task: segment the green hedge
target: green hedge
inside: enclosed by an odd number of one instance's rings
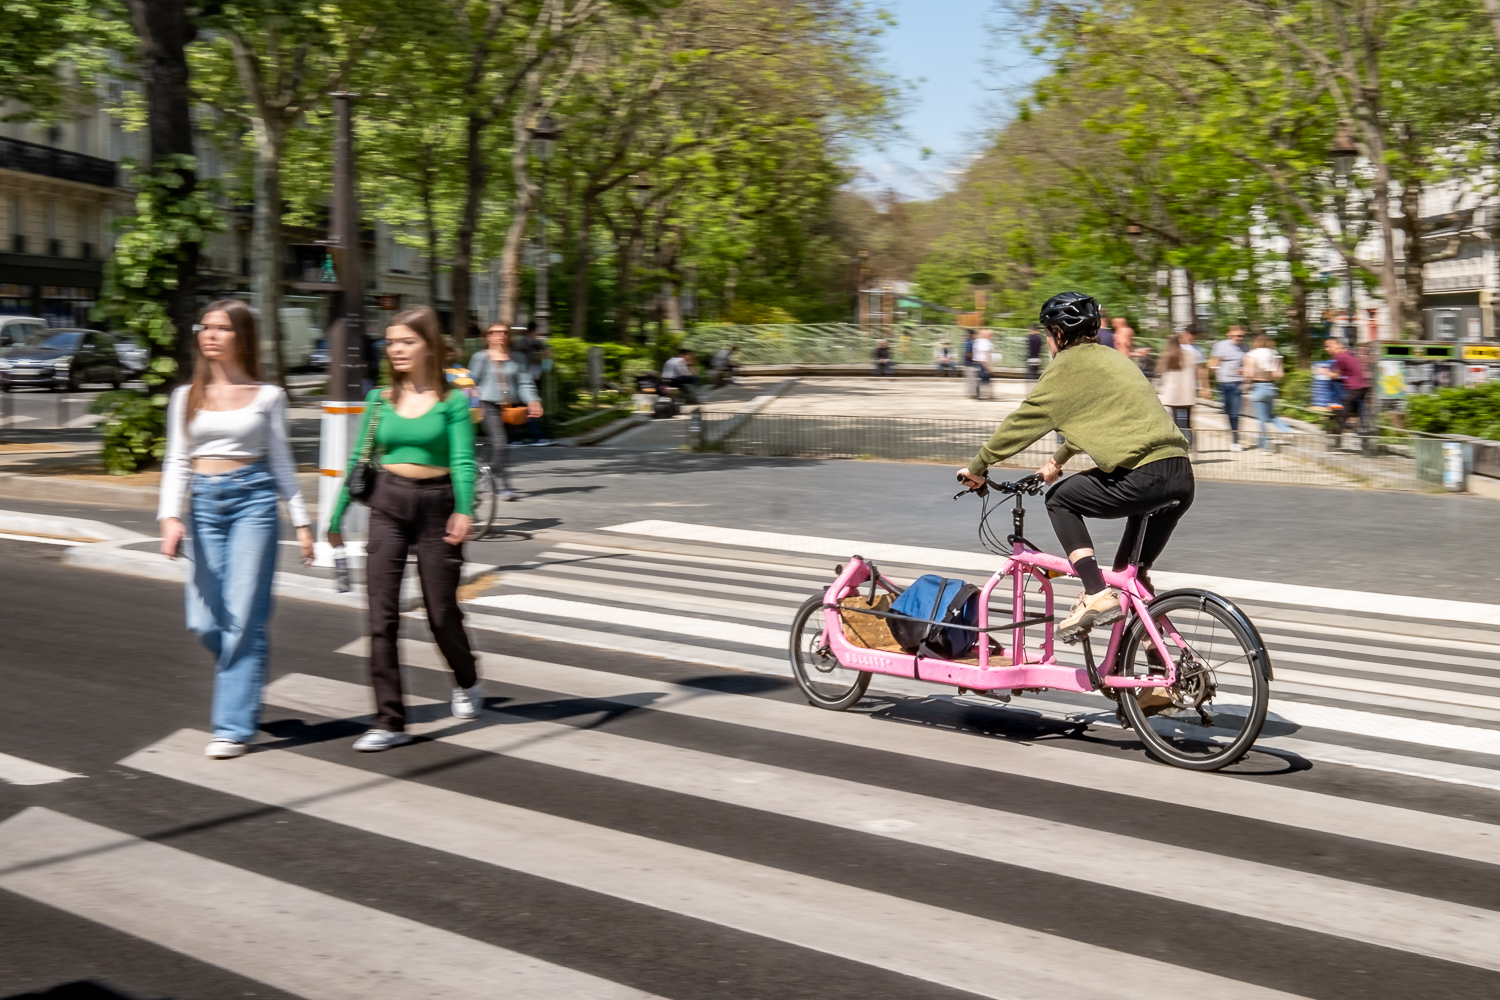
[[[1409,429],[1422,432],[1463,434],[1500,441],[1500,383],[1490,383],[1472,388],[1439,389],[1435,393],[1410,397],[1407,404],[1406,424]]]

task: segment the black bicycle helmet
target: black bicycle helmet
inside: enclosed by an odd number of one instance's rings
[[[1047,300],[1040,312],[1039,319],[1042,326],[1056,337],[1058,349],[1069,347],[1086,337],[1095,337],[1100,327],[1101,315],[1098,304],[1093,298],[1077,292],[1061,292]]]

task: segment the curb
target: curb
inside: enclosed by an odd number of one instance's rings
[[[62,562],[78,567],[176,583],[185,583],[190,562],[186,558],[169,561],[156,552],[126,547],[148,539],[146,535],[129,539],[75,545],[64,550]],[[366,608],[365,587],[358,583],[350,593],[340,593],[333,589],[332,580],[286,572],[276,572],[272,590],[275,596],[358,609]],[[400,607],[403,612],[422,607],[420,583],[412,576],[403,580]],[[493,564],[465,563],[461,571],[460,584],[467,584],[499,568]]]
[[[145,540],[150,537],[139,532],[102,521],[71,517],[0,510],[0,531],[58,539],[79,540],[84,544],[98,542],[136,542]]]
[[[65,480],[59,478],[0,472],[0,497],[74,503],[94,503],[126,508],[155,510],[158,504],[158,489],[149,487],[132,487]]]
[[[651,419],[649,414],[632,414],[572,438],[564,439],[554,442],[557,446],[578,447],[594,445],[617,435],[625,431],[642,425]]]
[[[706,440],[699,429],[696,441],[690,441],[693,450],[703,450],[721,442],[734,433],[751,418],[788,391],[801,380],[797,377],[790,377],[771,387],[767,392],[748,401],[712,440]],[[700,410],[694,412],[696,427],[701,428]]]

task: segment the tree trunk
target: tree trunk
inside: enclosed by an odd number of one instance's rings
[[[276,382],[284,387],[286,383],[286,360],[279,313],[282,300],[283,271],[282,266],[281,213],[282,203],[280,174],[284,132],[272,121],[257,120],[255,124],[254,203],[252,239],[252,282],[258,298],[261,356],[264,361],[266,345],[270,345]]]
[[[184,48],[195,33],[183,0],[128,0],[132,23],[139,40],[139,66],[147,111],[150,159],[154,165],[161,158],[174,155],[194,156],[188,65]],[[177,362],[177,373],[160,391],[170,391],[172,385],[190,376],[193,355],[190,331],[196,320],[196,278],[200,248],[196,243],[182,244],[178,263],[176,288],[169,291],[164,306],[178,334],[172,349],[151,343],[152,356],[171,355]],[[184,197],[196,188],[196,171],[179,170],[184,183],[178,190]]]
[[[538,191],[529,174],[529,135],[526,124],[526,116],[532,102],[528,100],[521,103],[513,118],[512,127],[513,134],[511,163],[516,192],[512,212],[512,218],[502,249],[499,275],[500,287],[497,321],[509,326],[514,325],[519,296],[520,276],[520,253],[529,225],[530,214]],[[528,98],[535,98],[533,90],[527,93]]]
[[[1380,229],[1382,244],[1382,259],[1379,269],[1383,295],[1387,306],[1387,334],[1394,339],[1402,339],[1405,334],[1403,320],[1402,295],[1395,258],[1394,227],[1390,209],[1391,185],[1391,172],[1386,156],[1384,137],[1377,122],[1367,130],[1372,164],[1375,169],[1371,200],[1373,213]],[[1351,302],[1351,323],[1355,319]],[[1358,337],[1358,327],[1356,322],[1354,337]]]
[[[1307,368],[1311,362],[1311,347],[1307,314],[1308,302],[1308,290],[1305,274],[1304,251],[1299,230],[1294,219],[1287,213],[1282,220],[1281,229],[1288,242],[1287,261],[1290,277],[1289,291],[1291,300],[1288,310],[1288,320],[1295,338],[1299,368]]]
[[[1419,179],[1413,176],[1403,181],[1400,199],[1402,214],[1399,225],[1404,237],[1403,248],[1402,275],[1404,286],[1401,302],[1401,329],[1404,337],[1406,331],[1420,331],[1421,306],[1424,293],[1422,230],[1420,207],[1422,185]]]
[[[573,337],[583,339],[587,331],[588,310],[591,285],[593,224],[596,195],[591,188],[584,192],[580,206],[580,214],[577,235],[577,249],[573,284],[570,332]]]
[[[629,344],[632,340],[631,328],[634,311],[634,288],[635,260],[639,247],[640,221],[637,217],[623,241],[617,241],[616,263],[617,267],[615,311],[616,315],[617,335],[621,343]]]
[[[468,116],[467,127],[465,169],[465,198],[451,264],[451,288],[453,305],[450,317],[450,334],[456,344],[462,345],[468,336],[471,298],[471,277],[474,239],[487,180],[487,167],[482,146],[484,122],[479,115],[472,113]]]

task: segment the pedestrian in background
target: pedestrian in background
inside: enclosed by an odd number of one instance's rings
[[[973,356],[977,379],[975,389],[975,398],[992,396],[992,375],[994,348],[990,329],[981,329],[973,344]]]
[[[1027,376],[1028,381],[1035,382],[1039,379],[1041,371],[1041,352],[1043,347],[1044,339],[1038,327],[1032,325],[1027,337],[1027,354],[1026,358]]]
[[[1125,317],[1119,315],[1113,319],[1113,347],[1129,358],[1133,357],[1134,349],[1134,330],[1129,326]]]
[[[1364,363],[1355,353],[1347,349],[1342,340],[1330,337],[1325,343],[1325,347],[1332,360],[1331,376],[1340,382],[1342,411],[1337,420],[1338,432],[1341,436],[1349,419],[1354,418],[1356,433],[1363,432],[1366,422],[1366,406],[1369,381]]]
[[[1278,432],[1287,433],[1291,429],[1274,411],[1279,392],[1277,384],[1284,374],[1284,365],[1282,357],[1275,349],[1274,341],[1268,336],[1262,335],[1256,339],[1254,349],[1246,354],[1243,364],[1243,375],[1250,385],[1250,398],[1258,416],[1259,426],[1257,446],[1263,450],[1268,444],[1267,425],[1273,426]]]
[[[1190,324],[1179,335],[1181,348],[1190,357],[1195,380],[1199,388],[1199,396],[1204,399],[1209,398],[1210,394],[1208,379],[1208,373],[1203,352],[1196,345],[1198,334],[1196,325]]]
[[[1191,448],[1193,442],[1192,421],[1192,412],[1198,398],[1198,386],[1195,361],[1183,345],[1181,335],[1175,334],[1168,337],[1168,341],[1158,360],[1158,370],[1160,381],[1160,395],[1165,406],[1171,411],[1175,424],[1182,432]]]
[[[1101,311],[1100,325],[1098,333],[1096,335],[1096,339],[1099,344],[1112,348],[1115,346],[1113,328],[1108,316]]]
[[[400,592],[409,552],[414,548],[426,617],[437,646],[455,677],[450,710],[459,719],[474,719],[482,707],[482,687],[457,600],[463,557],[462,544],[469,531],[476,474],[473,433],[466,394],[448,388],[444,374],[446,350],[437,314],[427,305],[397,313],[386,332],[386,347],[393,379],[391,387],[368,394],[357,442],[372,441],[369,460],[376,468],[373,493],[364,501],[370,510],[366,566],[370,637],[369,666],[376,709],[373,727],[354,742],[354,750],[375,752],[408,743],[397,645],[401,619]],[[349,476],[331,514],[327,540],[336,547],[342,546],[341,520],[350,499]],[[363,448],[355,448],[347,471],[352,476]]]
[[[469,363],[469,369],[479,388],[485,433],[488,440],[488,465],[501,484],[499,498],[503,501],[514,501],[516,497],[510,474],[506,408],[525,406],[527,419],[538,418],[542,416],[542,406],[532,378],[525,365],[510,355],[506,325],[494,322],[486,331],[487,348],[475,353]]]
[[[690,349],[683,348],[665,362],[662,371],[662,378],[666,384],[682,393],[686,402],[694,405],[697,401],[696,390],[699,380],[694,367],[694,352]]]
[[[192,563],[186,586],[186,621],[216,660],[211,718],[212,738],[204,750],[210,758],[226,759],[243,755],[257,732],[262,692],[267,673],[268,629],[279,539],[278,494],[286,503],[304,562],[313,559],[313,539],[287,434],[285,390],[259,380],[259,340],[255,318],[247,306],[236,299],[211,302],[196,329],[192,381],[173,390],[169,403],[158,512],[162,553],[172,559],[190,528]],[[181,516],[186,498],[187,522]]]
[[[1207,365],[1214,371],[1220,392],[1224,411],[1231,431],[1231,451],[1236,452],[1241,450],[1238,432],[1242,401],[1243,380],[1242,366],[1246,353],[1242,346],[1244,331],[1239,325],[1229,327],[1225,339],[1216,343],[1211,350]]]
[[[893,367],[889,345],[887,340],[881,339],[876,342],[873,353],[874,371],[875,376],[893,376]]]
[[[953,350],[948,341],[943,340],[935,343],[933,350],[934,365],[938,375],[945,377],[953,374],[955,368]]]

